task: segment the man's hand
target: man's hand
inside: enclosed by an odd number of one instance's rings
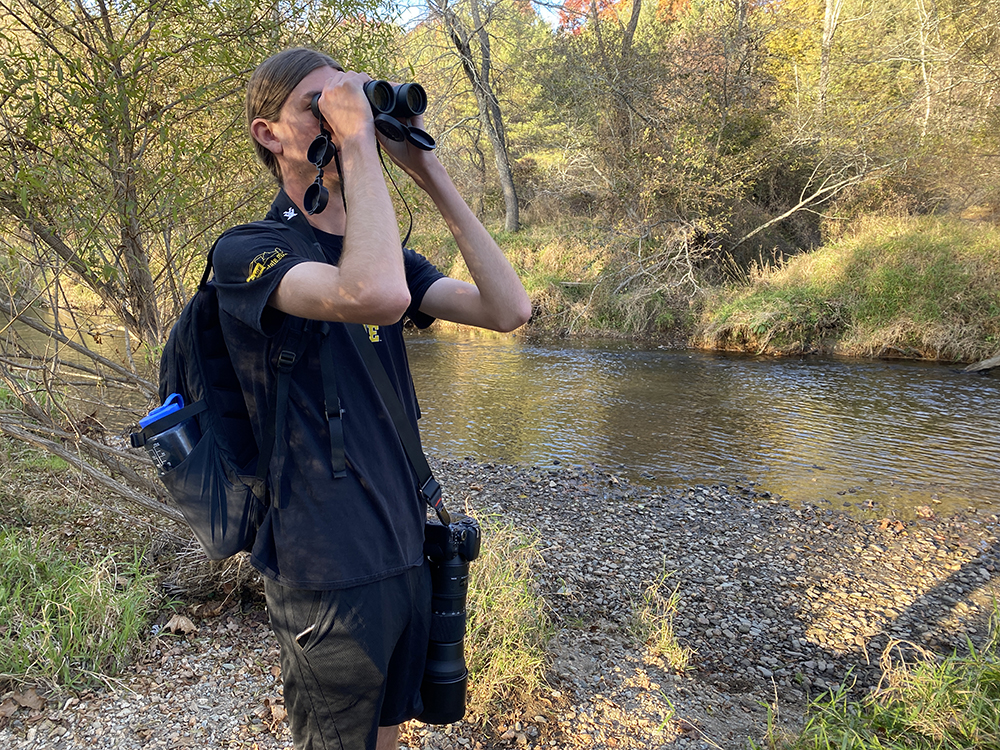
[[[326,82],[318,103],[319,109],[331,133],[334,142],[339,148],[345,143],[357,137],[372,137],[374,133],[374,123],[371,106],[363,90],[364,84],[372,79],[367,74],[350,71],[332,71]]]
[[[390,140],[381,134],[377,133],[378,141],[391,160],[401,168],[419,185],[423,188],[428,170],[437,159],[433,153],[416,147],[406,139],[400,142]],[[422,114],[400,120],[404,125],[424,129],[424,119]],[[398,84],[390,84],[394,86]]]

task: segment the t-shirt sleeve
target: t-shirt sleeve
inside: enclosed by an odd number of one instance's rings
[[[426,257],[408,248],[404,248],[404,266],[411,298],[411,302],[406,314],[415,325],[421,329],[427,328],[434,322],[435,318],[419,311],[419,307],[427,290],[438,280],[445,277]]]
[[[288,269],[309,259],[295,253],[277,232],[236,230],[228,233],[217,242],[213,257],[214,280],[218,293],[220,308],[250,328],[268,337],[277,332],[284,318],[284,314],[266,304]]]

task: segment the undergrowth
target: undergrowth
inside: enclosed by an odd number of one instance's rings
[[[469,704],[484,714],[535,693],[544,686],[544,673],[547,665],[545,651],[553,629],[544,611],[542,597],[535,588],[532,567],[539,559],[538,540],[497,516],[479,516],[483,539],[481,555],[470,566],[470,580],[467,601],[466,659],[469,672]]]
[[[662,658],[669,667],[677,672],[683,672],[689,668],[692,650],[681,645],[675,636],[674,621],[680,606],[680,598],[677,585],[670,586],[671,573],[665,572],[643,590],[641,599],[633,603],[632,630],[638,640],[648,648],[650,654]]]
[[[99,556],[73,557],[58,541],[24,529],[0,529],[0,671],[8,680],[37,681],[69,686],[115,674],[131,660],[140,635],[149,622],[149,606],[154,597],[153,576],[144,568],[142,551],[135,550],[129,555],[109,553]]]
[[[883,678],[879,689],[860,700],[851,700],[844,687],[826,694],[809,705],[806,728],[793,739],[781,739],[779,729],[773,725],[766,745],[773,750],[979,750],[1000,747],[1000,661],[997,613],[995,609],[991,625],[991,638],[980,651],[968,642],[968,654],[953,653],[943,658],[927,652],[916,662],[901,660],[901,643],[890,644],[883,657]]]
[[[148,565],[143,541],[136,545],[136,529],[120,523],[118,530],[106,523],[91,496],[63,460],[8,440],[0,440],[0,591],[0,683],[31,683],[73,687],[105,680],[131,662],[158,601],[154,576]]]
[[[970,362],[993,355],[1000,347],[1000,228],[952,219],[913,217],[904,219],[870,220],[836,243],[790,259],[777,267],[757,270],[744,284],[715,292],[706,302],[699,343],[707,347],[776,353],[826,351],[855,356],[905,356]]]
[[[700,289],[694,275],[700,252],[690,251],[684,232],[657,239],[640,239],[582,220],[571,222],[526,226],[516,233],[493,231],[494,238],[519,275],[534,305],[529,329],[544,333],[645,336],[690,327],[690,297]],[[451,235],[426,230],[414,236],[411,246],[423,253],[445,273],[456,278],[472,281]]]
[[[1000,348],[1000,227],[952,218],[920,216],[899,218],[872,218],[858,222],[853,231],[818,249],[785,258],[762,261],[748,271],[729,267],[728,272],[742,274],[739,282],[723,287],[717,285],[726,256],[717,248],[699,245],[691,227],[680,227],[671,235],[641,240],[581,221],[571,224],[526,227],[516,234],[494,233],[527,288],[535,309],[528,329],[543,333],[663,337],[710,349],[789,354],[820,352],[859,356],[896,356],[969,362],[995,355]],[[447,274],[471,280],[451,237],[428,230],[412,242]]]

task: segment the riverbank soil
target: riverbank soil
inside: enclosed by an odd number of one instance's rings
[[[463,722],[443,729],[412,723],[402,732],[403,747],[440,750],[514,748],[692,748],[744,749],[766,737],[769,709],[787,731],[800,727],[808,699],[845,682],[857,698],[878,685],[885,653],[895,661],[984,644],[997,590],[1000,544],[998,516],[972,512],[937,519],[929,511],[916,520],[852,516],[794,504],[755,486],[703,487],[668,492],[633,486],[613,472],[559,466],[522,468],[449,460],[434,463],[452,507],[466,506],[481,514],[497,514],[538,536],[537,588],[555,628],[546,688],[500,715],[481,716],[472,710]],[[18,688],[0,697],[0,747],[61,750],[111,748],[291,748],[281,695],[277,648],[258,602],[191,604],[178,619],[164,614],[131,672],[101,688],[73,695]],[[680,600],[673,624],[678,642],[693,651],[690,669],[678,674],[636,636],[631,624],[643,591],[666,573]]]

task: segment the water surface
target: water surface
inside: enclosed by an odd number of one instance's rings
[[[622,342],[539,342],[438,331],[409,337],[408,351],[423,415],[421,431],[426,449],[440,454],[523,464],[593,464],[625,473],[635,480],[663,486],[755,482],[789,500],[826,503],[836,507],[891,509],[910,515],[918,505],[941,511],[972,507],[995,512],[1000,490],[1000,377],[962,374],[957,367],[912,362],[826,358],[758,358],[638,347]]]

